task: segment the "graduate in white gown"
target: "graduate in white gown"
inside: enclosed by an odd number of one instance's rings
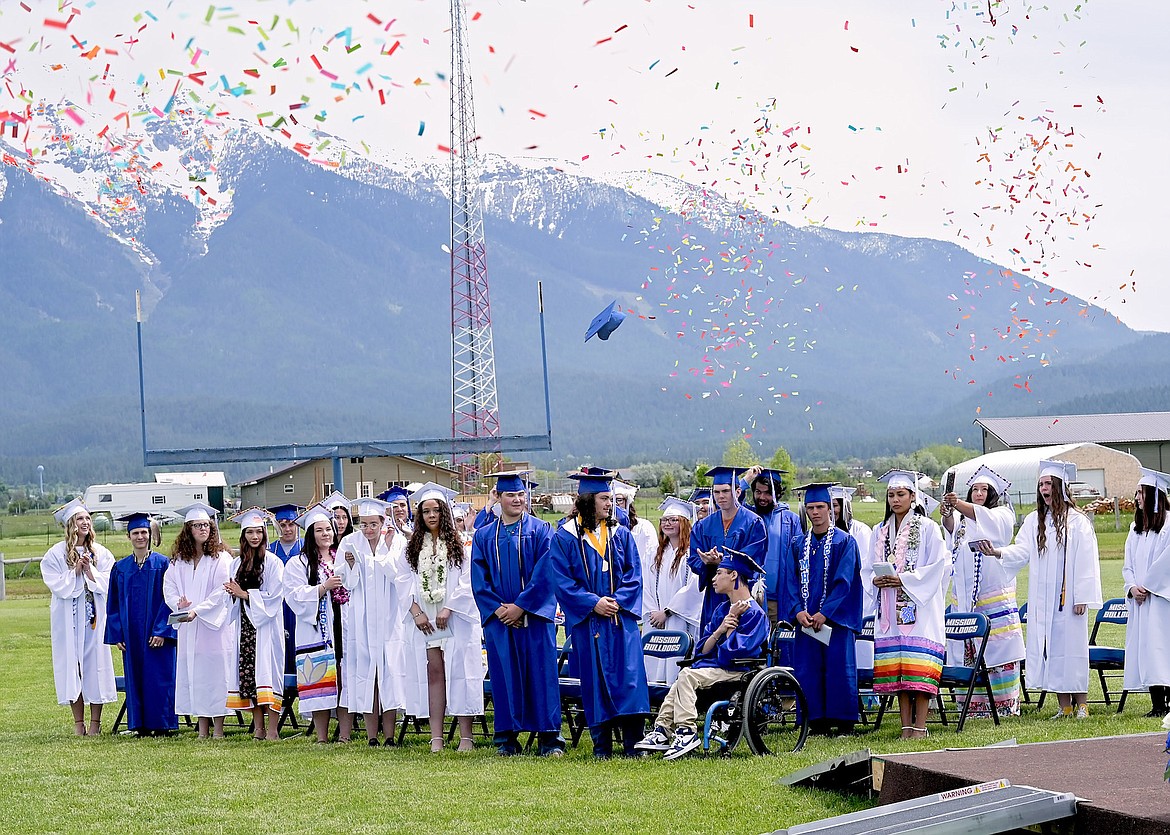
[[[643,564],[656,553],[658,545],[658,535],[653,524],[647,520],[638,517],[634,500],[638,489],[635,485],[615,479],[613,483],[614,499],[616,506],[627,512],[630,522],[629,527]]]
[[[295,521],[305,532],[302,550],[285,563],[284,582],[285,602],[295,615],[296,668],[298,679],[298,710],[302,715],[311,716],[318,744],[327,742],[330,714],[336,709],[339,725],[338,742],[349,742],[353,722],[342,701],[348,684],[344,643],[349,634],[343,623],[343,611],[348,611],[349,595],[338,572],[340,560],[335,557],[336,530],[332,512],[320,505],[315,505]]]
[[[703,594],[699,591],[697,576],[688,568],[687,557],[695,509],[692,503],[668,496],[659,507],[662,513],[656,547],[641,559],[643,584],[642,634],[658,628],[686,632],[694,642],[698,637],[698,625],[702,610]],[[671,685],[677,679],[680,669],[677,660],[645,656],[647,682]]]
[[[285,656],[283,612],[283,585],[284,563],[275,554],[268,551],[267,525],[270,516],[262,508],[252,508],[232,517],[241,527],[238,557],[232,560],[229,579],[224,588],[231,597],[229,627],[231,633],[230,646],[228,708],[232,710],[251,710],[253,717],[253,735],[255,739],[279,740],[278,721],[283,707]]]
[[[407,574],[402,606],[407,638],[407,711],[416,717],[429,717],[432,753],[444,748],[444,715],[457,716],[460,734],[458,752],[472,751],[474,745],[472,721],[484,711],[482,629],[471,585],[471,561],[456,530],[449,506],[456,492],[430,482],[411,495],[416,504],[415,529],[406,549]],[[419,660],[425,657],[425,677],[419,677]]]
[[[232,557],[221,541],[214,519],[216,511],[202,502],[176,511],[185,521],[172,549],[171,563],[165,574],[163,588],[165,601],[175,615],[187,612],[186,620],[177,624],[177,660],[175,710],[177,714],[198,717],[198,732],[201,739],[207,738],[210,727],[215,739],[223,738],[223,717],[228,714],[227,697],[229,686],[232,632],[227,626],[231,611],[231,599],[224,586],[230,578]]]
[[[405,659],[401,623],[402,576],[405,570],[403,558],[406,537],[386,521],[391,509],[386,502],[376,499],[361,499],[354,503],[353,509],[359,521],[358,529],[343,540],[339,547],[337,564],[350,599],[347,605],[346,672],[346,704],[350,711],[363,714],[368,745],[377,746],[380,730],[387,746],[394,744],[398,710],[405,708]]]
[[[873,533],[871,528],[853,517],[852,500],[857,488],[840,485],[832,485],[829,489],[832,498],[834,525],[854,537],[860,561],[864,561],[870,553]],[[874,641],[857,638],[855,649],[855,663],[858,670],[872,670],[874,662]],[[862,618],[875,615],[873,595],[862,594]]]
[[[65,527],[65,540],[52,546],[42,559],[40,567],[43,580],[50,591],[50,633],[55,686],[58,705],[70,704],[76,735],[99,735],[103,704],[116,701],[117,695],[111,649],[104,641],[110,573],[115,563],[112,553],[95,541],[91,516],[79,499],[75,499],[54,513],[55,519]],[[90,723],[86,730],[84,704],[90,704]]]
[[[1014,544],[999,549],[982,542],[982,552],[1002,558],[1003,567],[1013,576],[1027,565],[1029,574],[1026,658],[1028,681],[1033,687],[1056,693],[1061,708],[1053,718],[1087,718],[1089,608],[1099,608],[1102,602],[1097,541],[1092,521],[1078,509],[1067,488],[1076,477],[1076,464],[1050,460],[1040,462],[1035,510],[1027,516],[1017,533]]]
[[[1144,468],[1135,497],[1135,519],[1126,542],[1123,569],[1124,591],[1129,611],[1125,649],[1124,688],[1130,691],[1149,690],[1153,705],[1148,717],[1163,717],[1168,711],[1167,696],[1170,685],[1170,527],[1166,523],[1170,475]]]
[[[951,570],[939,526],[926,516],[919,494],[919,474],[901,470],[891,470],[879,478],[887,483],[886,518],[873,532],[870,555],[861,562],[862,585],[875,611],[875,655],[873,689],[877,694],[896,693],[899,700],[903,738],[921,738],[927,736],[925,725],[931,699],[937,694],[945,653],[945,587]]]
[[[966,499],[952,491],[944,494],[942,506],[943,529],[952,563],[952,583],[956,612],[980,612],[988,618],[991,629],[984,655],[998,715],[1020,715],[1020,662],[1025,656],[1024,638],[1017,607],[1015,575],[1007,571],[999,561],[985,556],[977,543],[985,541],[998,548],[1011,543],[1016,515],[1007,500],[1011,482],[982,464],[967,482]],[[974,641],[948,642],[949,665],[974,667],[976,650]],[[991,717],[986,694],[975,694],[968,715],[978,717]]]

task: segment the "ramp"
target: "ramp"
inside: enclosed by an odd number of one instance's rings
[[[1076,814],[1076,797],[1069,793],[1060,793],[1021,785],[1013,786],[1005,779],[887,805],[779,830],[773,835],[902,835],[907,832],[917,835],[989,835],[1072,817]]]

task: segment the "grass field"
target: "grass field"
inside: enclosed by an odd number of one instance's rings
[[[0,688],[3,722],[0,726],[0,785],[4,785],[7,811],[0,819],[1,832],[141,832],[197,828],[204,831],[502,832],[541,831],[581,833],[607,830],[758,833],[863,807],[862,800],[774,785],[777,778],[807,764],[863,747],[885,752],[986,744],[1013,737],[1023,742],[1158,730],[1158,721],[1140,718],[1150,707],[1146,696],[1131,697],[1122,716],[1096,704],[1090,720],[1052,723],[1032,710],[995,728],[989,720],[970,721],[962,737],[941,728],[925,741],[903,742],[894,723],[887,721],[880,732],[846,740],[813,739],[800,755],[753,758],[742,745],[731,758],[593,762],[587,744],[557,762],[524,757],[500,761],[486,743],[470,755],[429,754],[428,733],[408,736],[404,749],[371,749],[362,744],[314,746],[300,736],[271,744],[253,742],[243,729],[230,728],[224,742],[198,742],[189,731],[170,739],[139,740],[127,737],[75,738],[67,709],[54,704],[48,631],[48,601],[35,564],[21,580],[9,569],[8,600],[0,604],[0,657],[6,660]],[[43,553],[47,545],[43,518],[22,535],[7,517],[0,546],[7,556]],[[1124,533],[1100,533],[1104,596],[1118,596]],[[124,534],[109,533],[108,547],[121,556]],[[1124,638],[1119,631],[1104,636],[1106,644],[1120,645]],[[117,709],[114,704],[103,722],[108,730]],[[858,508],[866,522],[871,507]]]

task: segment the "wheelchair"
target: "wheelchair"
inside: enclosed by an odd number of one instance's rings
[[[741,739],[745,739],[752,753],[760,756],[799,752],[806,742],[809,730],[807,704],[804,694],[791,668],[779,664],[780,646],[794,639],[793,626],[782,622],[773,629],[766,648],[766,656],[738,661],[749,669],[736,678],[698,690],[697,708],[703,723],[701,735],[703,752],[729,757]]]

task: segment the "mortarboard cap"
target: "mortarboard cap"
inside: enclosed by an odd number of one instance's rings
[[[1164,492],[1170,493],[1170,475],[1154,470],[1143,467],[1141,468],[1141,477],[1139,481],[1139,486],[1152,486]]]
[[[586,342],[596,334],[601,340],[608,340],[609,336],[619,327],[626,317],[625,313],[618,308],[618,303],[616,299],[604,310],[593,319],[587,330],[585,337]]]
[[[497,493],[510,492],[525,492],[528,488],[528,482],[524,477],[531,472],[528,470],[509,470],[488,475],[496,479],[496,483],[495,488]]]
[[[238,523],[241,529],[259,527],[263,528],[267,526],[269,515],[267,511],[258,507],[253,507],[231,517],[232,521]]]
[[[622,496],[632,499],[637,494],[638,487],[618,479],[614,479],[612,483],[612,489],[615,495]]]
[[[457,519],[465,517],[471,510],[471,504],[467,502],[452,502],[451,507],[453,517]]]
[[[985,465],[980,465],[970,478],[967,483],[969,487],[979,484],[985,484],[993,487],[1000,496],[1006,496],[1012,483],[990,468]]]
[[[346,496],[339,491],[335,490],[321,501],[322,505],[331,510],[341,507],[345,507],[348,512],[349,506],[353,503]]]
[[[844,486],[839,484],[835,484],[830,487],[830,494],[833,499],[841,499],[846,501],[850,501],[856,492],[856,488]]]
[[[567,477],[578,482],[578,495],[612,492],[612,477],[608,471],[601,471],[605,474],[594,474],[583,472],[570,473]]]
[[[831,488],[837,485],[834,483],[811,483],[795,488],[804,492],[803,501],[805,505],[812,503],[822,502],[827,504],[831,504]]]
[[[67,524],[68,520],[78,513],[84,512],[88,513],[88,510],[80,498],[75,498],[54,512],[54,517],[57,522],[63,526]]]
[[[693,522],[695,515],[695,506],[690,502],[674,497],[666,497],[659,508],[662,512],[662,516],[675,516],[685,518]]]
[[[456,491],[433,482],[429,482],[422,485],[418,490],[413,493],[411,497],[417,506],[421,505],[423,501],[431,499],[436,499],[448,505],[449,506],[457,493]]]
[[[213,522],[217,514],[216,509],[202,502],[197,502],[175,510],[174,512],[183,519],[185,523],[190,522],[208,521]]]
[[[358,517],[366,517],[379,516],[384,518],[389,515],[390,507],[389,503],[380,499],[370,498],[362,498],[354,501],[352,507]]]
[[[905,488],[917,494],[919,487],[919,477],[918,473],[901,469],[892,469],[877,478],[886,483],[889,489]]]
[[[297,525],[303,529],[308,531],[312,525],[320,521],[326,521],[332,523],[334,518],[331,510],[327,508],[322,504],[317,504],[310,508],[295,520]]]
[[[764,573],[764,569],[752,558],[748,554],[722,546],[721,550],[723,555],[719,564],[720,568],[736,571],[741,579],[748,583],[753,582],[756,577]]]
[[[738,488],[737,477],[740,471],[740,468],[725,466],[716,466],[707,470],[705,477],[711,478],[713,485],[729,484]]]
[[[268,509],[277,521],[295,521],[302,511],[300,507],[294,504],[282,504]]]
[[[116,521],[122,522],[126,523],[126,528],[127,532],[142,528],[151,529],[151,519],[149,515],[145,513],[136,512],[117,517]]]
[[[930,516],[940,507],[940,502],[935,499],[927,493],[924,492],[919,494],[919,502],[923,508],[926,516]]]
[[[405,488],[400,486],[394,486],[377,495],[377,499],[391,504],[402,501],[408,501],[411,495],[409,491]]]
[[[1038,480],[1046,476],[1061,478],[1065,485],[1066,493],[1068,489],[1068,485],[1076,480],[1077,472],[1077,468],[1074,463],[1056,460],[1042,460],[1039,465]]]
[[[697,487],[692,490],[690,499],[692,503],[696,503],[700,501],[711,501],[711,489],[708,487]]]

